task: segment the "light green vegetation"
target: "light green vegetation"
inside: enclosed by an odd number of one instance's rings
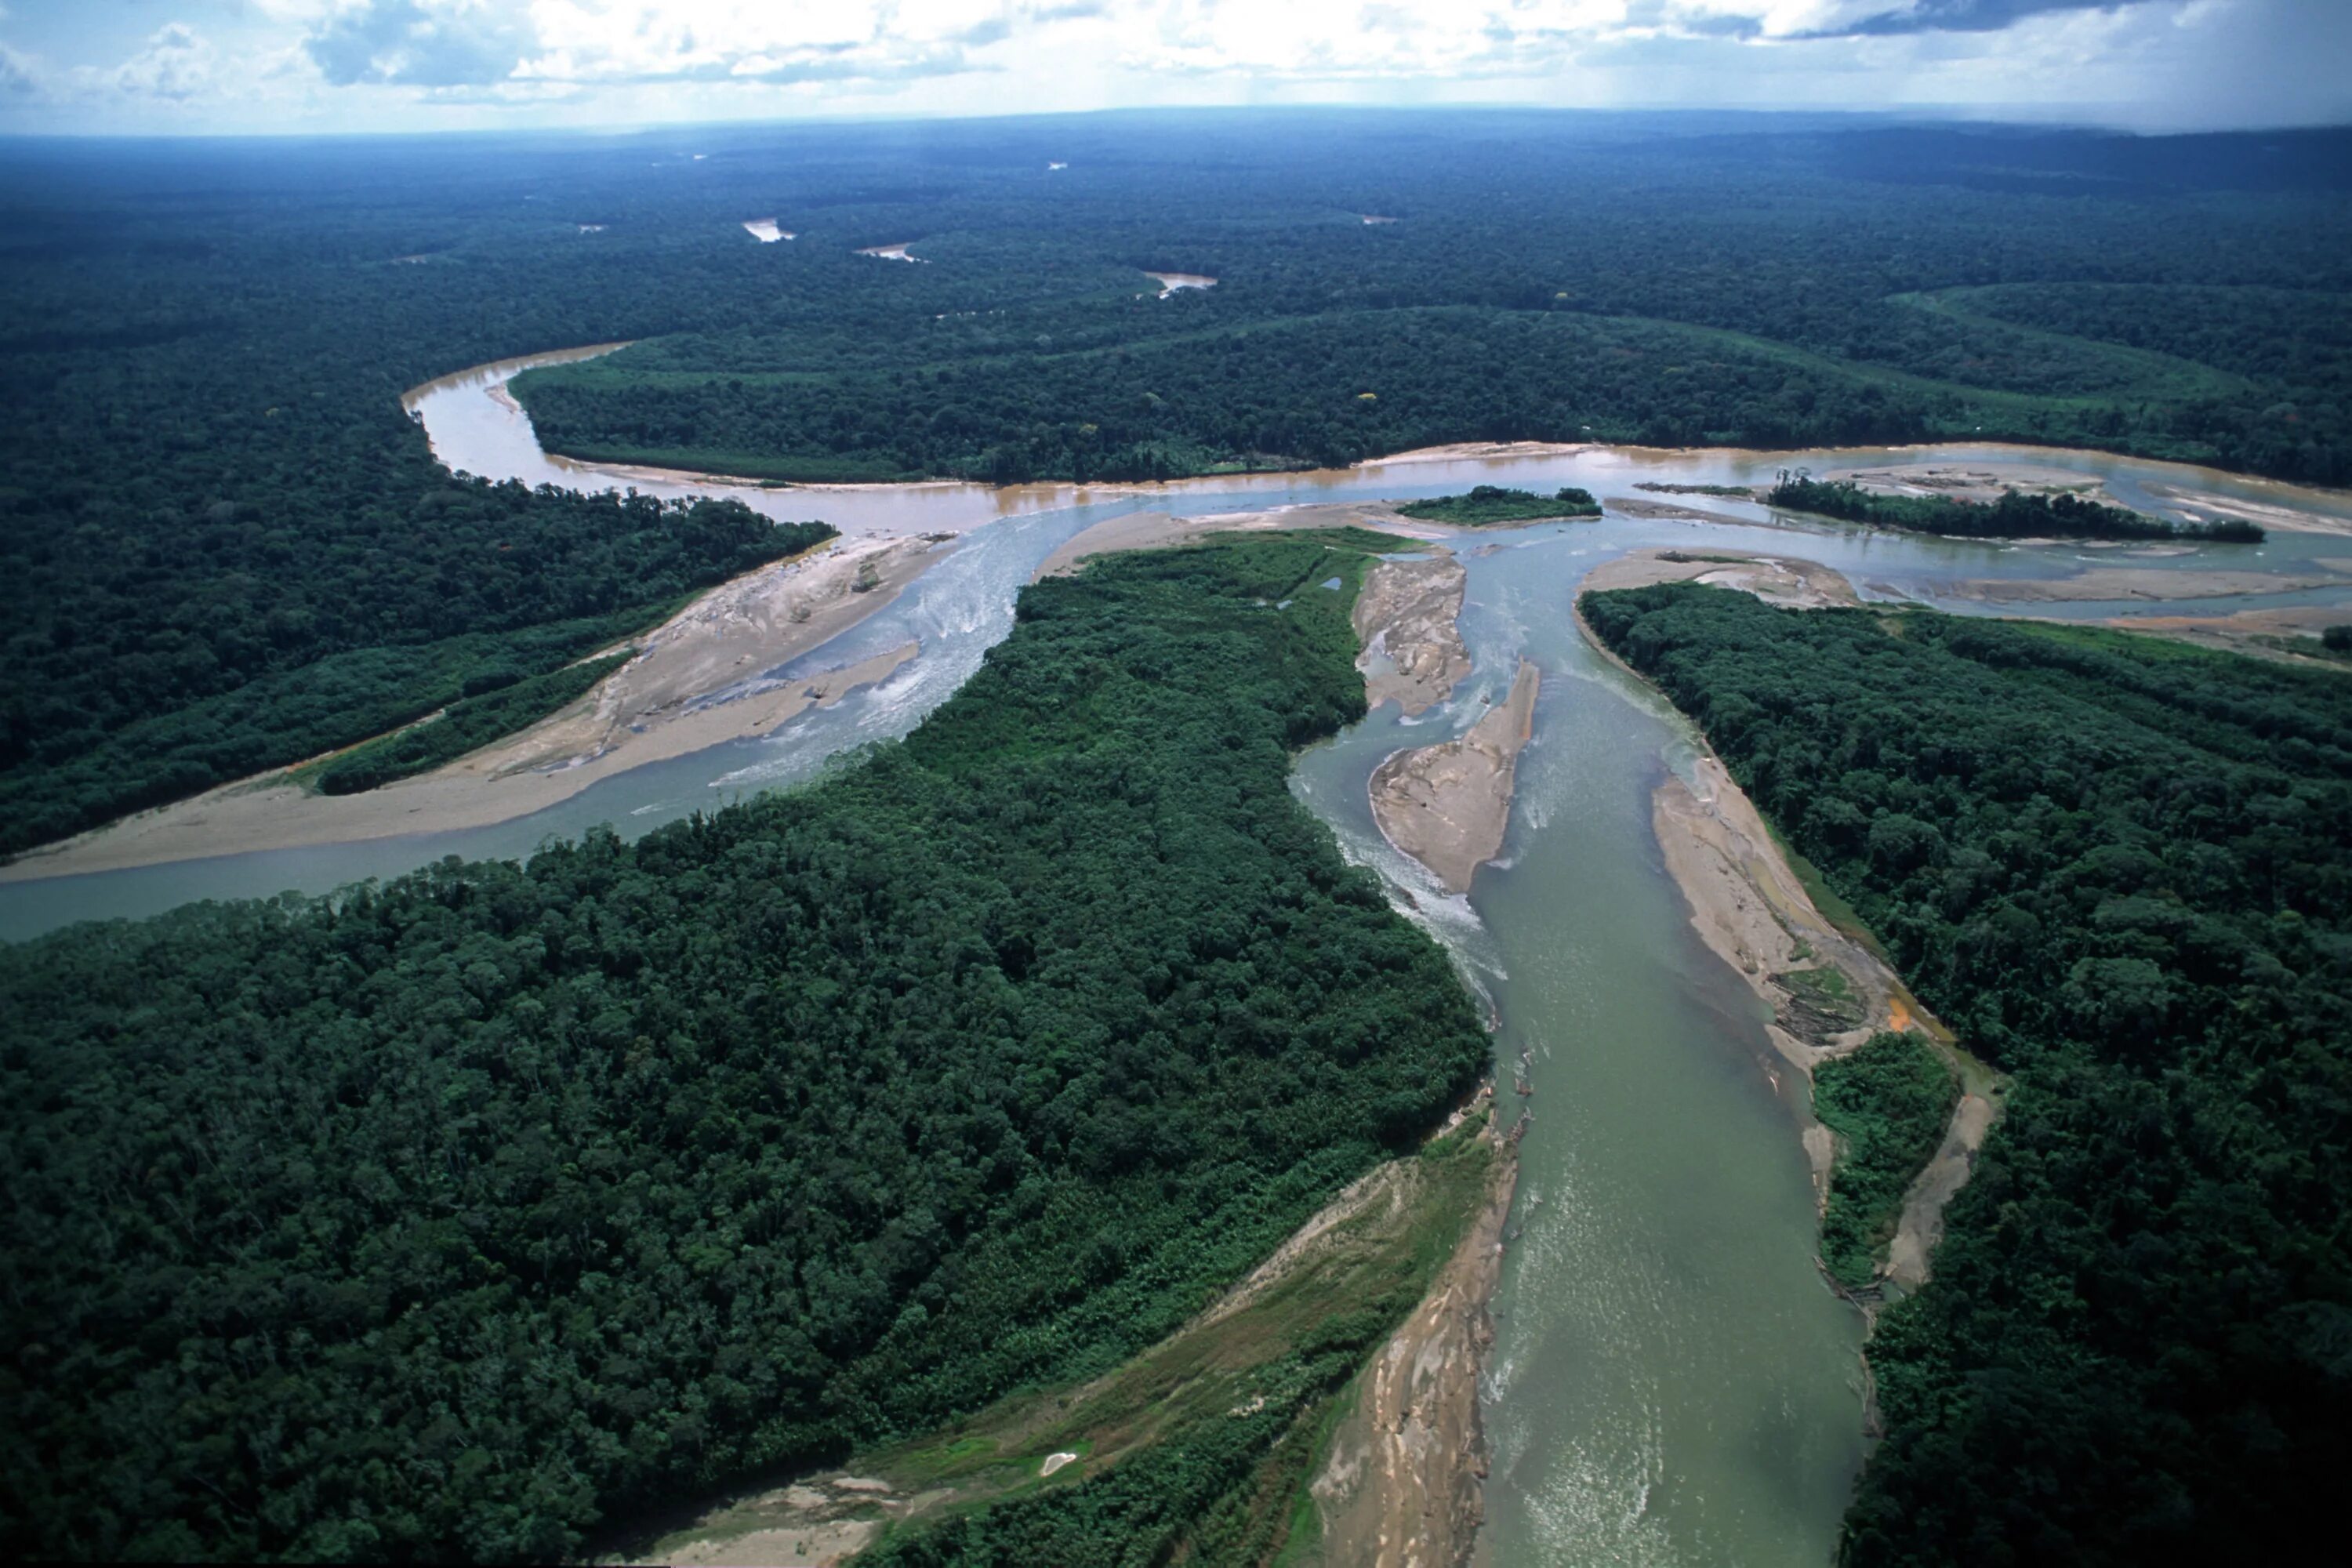
[[[1959,1091],[1952,1071],[1929,1043],[1915,1035],[1882,1032],[1853,1052],[1822,1064],[1813,1073],[1814,1112],[1837,1137],[1840,1145],[1822,1222],[1822,1258],[1831,1277],[1847,1291],[1863,1291],[1872,1287],[1910,1185],[1938,1146]]]

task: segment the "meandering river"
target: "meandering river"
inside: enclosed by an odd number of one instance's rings
[[[1643,544],[1804,555],[1845,572],[1868,597],[1903,597],[1988,614],[1950,589],[1967,579],[2065,576],[2119,552],[1958,542],[1785,522],[1738,500],[1689,497],[1714,522],[1621,517],[1468,538],[1465,635],[1478,667],[1444,706],[1407,722],[1391,707],[1300,759],[1296,791],[1453,952],[1496,1007],[1504,1100],[1523,1055],[1534,1089],[1486,1392],[1496,1461],[1487,1493],[1493,1564],[1824,1564],[1863,1450],[1859,1319],[1823,1287],[1812,1265],[1814,1217],[1793,1089],[1775,1079],[1756,1001],[1697,942],[1652,836],[1651,791],[1695,753],[1683,722],[1580,644],[1568,613],[1579,581],[1598,562]],[[847,748],[905,732],[962,682],[1011,625],[1013,596],[1054,548],[1095,521],[1148,506],[1196,513],[1444,493],[1484,481],[1626,495],[1636,481],[1749,485],[1794,462],[1820,470],[1891,459],[1884,450],[1782,455],[1606,451],[1428,461],[1130,489],[948,485],[810,491],[723,488],[777,517],[824,516],[851,532],[961,531],[956,552],[873,617],[785,669],[835,668],[915,640],[921,652],[887,681],[751,739],[618,774],[539,815],[488,828],[0,885],[0,935],[16,939],[80,919],[151,913],[193,900],[322,890],[448,857],[514,856],[602,822],[628,836],[748,791],[811,776]],[[1523,657],[1544,671],[1534,741],[1523,756],[1505,856],[1454,898],[1379,837],[1365,798],[1369,773],[1391,750],[1460,732],[1504,689]],[[488,477],[592,487],[616,474],[541,454],[522,415],[493,395],[520,361],[421,387],[409,400],[445,462]],[[2283,572],[2352,551],[2344,538],[2274,533],[2270,544],[2129,561],[2158,571],[2228,567]],[[2185,472],[2087,454],[2035,453],[2034,462],[2099,475],[2127,500]],[[688,476],[619,472],[620,481],[667,496],[711,489]],[[2037,605],[2038,613],[2101,617],[2152,608],[2140,602]],[[2274,502],[2273,487],[2200,473],[2199,489]],[[1899,457],[1967,462],[2013,455],[1958,447]],[[2216,602],[2221,609],[2300,603],[2329,589]]]

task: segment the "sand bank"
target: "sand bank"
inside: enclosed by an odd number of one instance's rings
[[[1057,548],[1041,563],[1031,580],[1073,574],[1086,561],[1099,554],[1182,546],[1217,533],[1297,531],[1355,526],[1384,531],[1403,531],[1378,508],[1334,503],[1316,503],[1253,511],[1182,516],[1158,510],[1131,513],[1090,526]],[[1430,536],[1410,537],[1405,542],[1420,543]]]
[[[1778,1055],[1809,1079],[1820,1062],[1860,1047],[1879,1030],[1921,1031],[1958,1067],[1949,1032],[1927,1013],[1883,959],[1823,917],[1748,796],[1702,740],[1690,783],[1671,774],[1653,795],[1653,826],[1664,860],[1691,911],[1691,924],[1709,950],[1735,971],[1770,1011],[1766,1031]],[[1942,1145],[1912,1185],[1882,1276],[1906,1290],[1923,1283],[1946,1205],[1966,1181],[1999,1107],[1972,1085],[1958,1101]],[[1808,1114],[1802,1134],[1818,1203],[1825,1205],[1836,1152],[1834,1136]],[[1775,563],[1816,585],[1809,591],[1833,604],[1822,581],[1838,575],[1812,562]],[[1592,647],[1637,680],[1643,679],[1609,651],[1578,614],[1578,626]],[[1604,567],[1587,579],[1590,588],[1637,585],[1633,581],[1603,582]],[[1649,567],[1613,562],[1623,578],[1640,578]],[[1834,971],[1834,983],[1805,982],[1805,972]]]
[[[1515,785],[1516,758],[1530,738],[1540,675],[1534,664],[1522,661],[1506,701],[1492,708],[1462,738],[1393,753],[1374,771],[1370,782],[1371,808],[1376,821],[1390,842],[1433,872],[1450,892],[1466,893],[1479,867],[1500,854]]]
[[[2352,574],[2276,574],[2250,571],[2112,567],[2094,567],[2061,579],[1969,579],[1948,584],[1944,590],[1954,597],[1994,604],[2019,604],[2138,600],[2156,601],[2258,595],[2327,587],[2352,588]]]
[[[631,768],[764,732],[811,706],[830,705],[858,686],[882,680],[917,653],[912,643],[848,668],[793,681],[763,685],[757,677],[835,636],[890,601],[941,553],[926,540],[846,542],[761,569],[715,589],[636,642],[638,655],[583,698],[524,731],[425,774],[351,796],[310,795],[278,770],[124,819],[0,866],[0,880],[25,880],[213,856],[483,826],[527,816]]]
[[[2093,499],[2109,500],[2098,477],[2027,461],[1956,464],[1926,463],[1835,469],[1819,477],[1833,482],[1850,482],[1871,493],[1914,498],[1937,497],[1979,503],[1995,502],[2005,489],[2037,495],[2071,493]]]
[[[1853,607],[1861,603],[1848,580],[1837,571],[1808,560],[1759,555],[1740,552],[1690,552],[1668,547],[1636,550],[1595,567],[1585,578],[1580,591],[1594,592],[1641,587],[1671,581],[1692,581],[1748,592],[1770,604],[1791,608]]]
[[[1456,1568],[1472,1561],[1484,1519],[1483,1489],[1489,1465],[1480,1403],[1480,1378],[1494,1336],[1489,1307],[1499,1279],[1507,1223],[1517,1179],[1516,1139],[1497,1131],[1490,1119],[1484,1135],[1496,1149],[1482,1207],[1423,1300],[1360,1377],[1356,1402],[1334,1429],[1325,1465],[1309,1486],[1322,1522],[1321,1562],[1374,1568]]]
[[[1353,611],[1353,624],[1362,648],[1356,666],[1365,676],[1367,703],[1371,709],[1394,700],[1406,716],[1416,716],[1444,699],[1474,666],[1456,625],[1466,585],[1466,571],[1449,552],[1421,561],[1383,562],[1369,574]]]

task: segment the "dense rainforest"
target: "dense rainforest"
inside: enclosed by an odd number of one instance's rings
[[[495,357],[629,338],[636,348],[517,384],[552,446],[782,479],[1140,478],[1345,461],[1439,441],[1524,437],[1775,446],[1977,436],[2089,444],[2332,483],[2352,479],[2352,227],[2343,132],[2155,138],[1716,116],[1297,111],[666,131],[642,134],[233,142],[12,142],[0,178],[0,589],[8,640],[0,702],[0,854],[383,731],[447,704],[478,669],[547,675],[779,547],[746,513],[520,491],[443,472],[396,399],[418,382]],[[1198,271],[1218,282],[1161,299],[1142,268]],[[799,237],[762,245],[741,224],[772,216]],[[910,238],[919,266],[854,254]]]
[[[1484,1071],[1486,1035],[1441,949],[1402,920],[1286,786],[1291,751],[1363,714],[1349,609],[1377,536],[1339,532],[1108,558],[1024,591],[1014,632],[920,729],[811,784],[622,841],[604,831],[515,863],[444,864],[329,899],[202,905],[0,950],[6,1281],[0,1551],[21,1557],[555,1559],[618,1510],[920,1429],[1035,1381],[1091,1375],[1171,1330],[1376,1158],[1413,1145]],[[1300,1375],[1328,1381],[1379,1325],[1370,1320],[1301,1346]]]
[[[2297,1560],[2335,1527],[2335,1489],[2352,1455],[2352,686],[2339,676],[2103,631],[1910,612],[1774,610],[1744,595],[1683,584],[1586,596],[1581,607],[1596,632],[1694,719],[1759,805],[1883,940],[1913,989],[2012,1081],[2006,1112],[1950,1210],[1929,1285],[1884,1313],[1870,1350],[1885,1429],[1846,1521],[1841,1561],[1864,1565]]]

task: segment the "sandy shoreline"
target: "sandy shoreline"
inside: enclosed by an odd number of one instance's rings
[[[766,687],[755,678],[839,634],[887,604],[943,553],[932,542],[918,540],[849,540],[758,569],[717,588],[636,641],[639,654],[580,700],[523,731],[425,774],[353,795],[310,795],[277,770],[131,816],[22,857],[0,869],[0,882],[22,881],[217,856],[485,826],[532,814],[629,769],[767,731],[809,707],[833,704],[856,688],[885,679],[917,651],[912,643],[843,669]]]

